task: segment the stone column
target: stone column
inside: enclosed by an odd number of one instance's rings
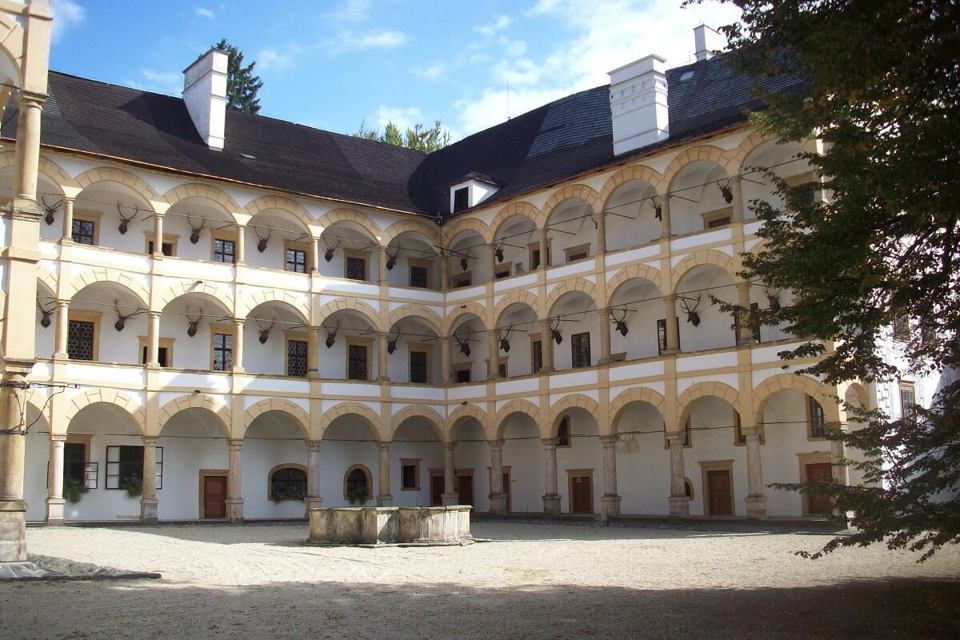
[[[616,444],[618,439],[617,435],[600,436],[602,447],[603,483],[604,491],[602,499],[602,518],[616,517],[620,515],[620,506],[621,498],[618,492],[616,462]]]
[[[600,343],[601,357],[598,364],[605,364],[609,363],[611,354],[611,333],[610,335],[611,324],[608,308],[599,308],[597,312],[599,324]]]
[[[730,178],[730,187],[733,198],[731,204],[733,208],[731,218],[731,222],[742,222],[744,218],[744,204],[742,194],[742,184],[740,175],[735,175]]]
[[[495,252],[496,254],[496,242],[491,242],[489,246],[488,252],[490,263],[490,280],[491,282],[496,280],[496,268],[497,262]]]
[[[318,355],[319,335],[320,327],[308,327],[307,340],[307,376],[318,375]]]
[[[14,180],[14,191],[16,200],[25,200],[35,204],[40,152],[41,118],[42,106],[47,96],[30,92],[26,90],[21,90],[19,98],[19,114],[15,155]]]
[[[72,230],[74,207],[74,198],[64,198],[63,203],[63,230],[61,242],[64,243],[72,243]]]
[[[550,322],[550,318],[540,320],[542,341],[542,362],[541,373],[550,373],[554,371],[554,344],[551,333]]]
[[[386,442],[378,442],[379,464],[379,482],[378,493],[376,497],[377,506],[392,506],[390,467],[390,443]]]
[[[540,231],[540,263],[539,268],[545,270],[551,261],[548,259],[549,245],[548,228],[545,226]]]
[[[387,260],[386,253],[386,248],[382,246],[377,246],[378,260],[378,282],[382,285],[387,285],[387,271],[386,264]]]
[[[51,434],[49,444],[49,459],[47,485],[48,489],[48,497],[46,501],[46,523],[51,524],[62,524],[64,519],[63,477],[64,471],[64,446],[67,435]]]
[[[450,340],[448,336],[440,336],[439,340],[441,348],[441,384],[445,385],[451,383]]]
[[[660,203],[661,209],[661,239],[669,239],[672,234],[669,195],[658,195],[656,200]]]
[[[686,495],[683,444],[683,432],[674,431],[667,434],[670,456],[670,466],[671,474],[669,503],[670,507],[670,515],[676,517],[685,517],[689,515],[689,499]]]
[[[542,442],[544,450],[545,493],[543,497],[543,512],[549,514],[556,514],[561,512],[561,497],[558,492],[557,487],[557,473],[556,442],[556,438],[543,438]]]
[[[492,380],[497,378],[499,373],[499,350],[498,331],[494,329],[488,332],[488,379]]]
[[[159,367],[159,344],[160,322],[160,312],[150,311],[148,319],[148,346],[147,361],[146,365],[149,367]]]
[[[503,485],[503,471],[502,456],[504,440],[495,440],[488,443],[491,457],[491,481],[489,499],[489,509],[490,513],[503,513],[507,512],[506,495]]]
[[[145,523],[156,523],[158,519],[158,499],[156,493],[156,450],[157,438],[145,436],[143,440],[143,471],[141,505],[141,521]]]
[[[449,274],[448,276],[449,262],[448,257],[445,251],[441,249],[439,262],[440,268],[440,276],[441,290],[446,290],[449,286]]]
[[[442,504],[447,505],[456,505],[459,501],[459,496],[456,486],[455,457],[455,441],[444,442],[444,492],[442,495]]]
[[[676,295],[672,294],[663,296],[665,311],[666,333],[666,343],[667,347],[663,354],[674,354],[680,351],[678,326],[676,308]]]
[[[235,373],[244,373],[243,360],[243,353],[244,319],[233,319],[234,325],[233,345],[232,356],[233,361],[232,371]]]
[[[596,253],[599,255],[605,254],[606,250],[605,214],[601,211],[593,214],[596,225],[597,247]]]
[[[23,499],[24,467],[25,461],[25,435],[23,431],[23,421],[20,407],[24,407],[26,383],[24,374],[8,371],[3,374],[0,396],[0,428],[6,431],[0,431],[0,562],[23,562],[27,560],[25,535],[26,523],[26,505]]]
[[[319,247],[320,239],[318,238],[312,238],[309,244],[308,258],[309,262],[309,272],[319,272],[319,261],[321,254]]]
[[[320,495],[320,487],[319,466],[321,441],[317,440],[307,440],[306,444],[308,452],[307,473],[307,492],[306,507],[308,510],[322,507],[322,499]]]
[[[245,264],[245,225],[237,225],[237,238],[235,248],[235,264]]]
[[[739,321],[737,343],[744,345],[752,344],[754,343],[750,311],[750,284],[746,282],[737,282],[736,287],[738,299],[737,305],[742,308]]]
[[[162,250],[164,230],[164,215],[159,213],[154,213],[154,243],[153,258],[162,258],[163,256]]]
[[[244,441],[240,439],[232,439],[228,441],[229,453],[228,483],[227,492],[228,496],[226,501],[227,519],[231,522],[240,522],[244,520],[243,509],[244,501],[242,497],[241,464],[241,451]]]
[[[747,513],[748,517],[761,519],[766,517],[766,499],[763,486],[759,430],[755,427],[742,427],[741,431],[745,438],[746,443],[747,465],[748,493],[746,500]]]
[[[377,335],[378,365],[378,381],[383,382],[389,382],[390,378],[388,374],[388,357],[387,344],[388,334],[385,332],[378,332]]]
[[[68,302],[64,300],[58,300],[56,303],[56,317],[55,346],[55,352],[53,357],[56,359],[68,359],[68,343],[69,311]]]

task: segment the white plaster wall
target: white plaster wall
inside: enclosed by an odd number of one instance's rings
[[[692,446],[684,449],[685,476],[693,483],[694,495],[690,503],[690,515],[704,515],[704,490],[700,463],[727,460],[733,460],[733,470],[731,475],[733,511],[735,515],[746,515],[745,498],[747,494],[746,459],[746,447],[734,445],[734,420],[732,407],[724,401],[713,397],[705,397],[694,402],[690,415],[692,432],[691,439]]]
[[[625,514],[669,514],[670,472],[669,451],[665,449],[663,422],[659,412],[648,403],[636,402],[627,406],[622,413],[617,424],[617,430],[620,435],[617,445],[617,467],[618,491],[621,496],[621,512]]]
[[[629,309],[625,319],[629,334],[623,337],[611,320],[610,329],[611,354],[626,353],[626,360],[655,356],[659,353],[657,330],[657,320],[665,317],[664,306],[655,287],[651,284],[638,281],[632,285],[628,284],[620,288],[612,300],[611,307],[626,305]],[[646,302],[636,302],[642,299]]]
[[[164,480],[163,489],[158,491],[158,517],[162,520],[191,520],[201,518],[199,470],[203,469],[228,470],[229,464],[228,442],[214,426],[201,423],[198,414],[200,410],[192,409],[174,416],[164,427],[157,445],[164,448]]]
[[[569,469],[589,469],[593,471],[591,480],[593,492],[593,513],[599,513],[601,509],[601,498],[603,494],[603,476],[601,448],[595,421],[589,413],[581,410],[570,413],[571,437],[571,446],[557,448],[557,476],[558,492],[561,497],[561,512],[571,512],[571,507],[568,474]]]
[[[448,258],[448,276],[452,283],[458,275],[467,272],[471,272],[471,284],[474,285],[491,280],[491,258],[489,246],[484,244],[483,238],[478,234],[469,233],[459,235],[450,246],[452,250]],[[463,270],[460,263],[462,254],[468,256],[468,262],[466,271]]]
[[[43,521],[46,516],[46,510],[45,501],[47,497],[47,466],[49,453],[49,432],[45,424],[39,423],[28,432],[25,445],[24,490],[24,499],[27,504],[27,521]]]
[[[701,321],[697,327],[688,322],[681,302],[677,300],[677,313],[680,320],[679,325],[680,349],[685,352],[735,346],[736,341],[733,329],[733,314],[723,313],[718,306],[712,303],[711,296],[734,304],[737,299],[737,292],[730,275],[718,268],[708,267],[693,270],[681,280],[677,288],[678,294],[688,298],[688,306],[693,310],[697,294],[702,296],[699,305],[696,309]]]
[[[551,316],[561,315],[569,318],[570,322],[561,321],[559,330],[563,337],[563,342],[558,345],[553,341],[554,357],[554,365],[557,370],[570,369],[572,365],[572,344],[571,335],[588,331],[590,335],[590,348],[591,366],[596,365],[600,358],[599,318],[596,309],[589,305],[585,296],[571,295],[556,304],[551,312]],[[574,316],[566,316],[572,313],[578,313]]]
[[[578,199],[573,198],[558,206],[550,216],[547,223],[551,228],[548,232],[551,259],[550,264],[559,266],[567,262],[565,249],[586,244],[590,244],[588,256],[596,255],[598,250],[596,229],[590,217],[580,217],[587,216],[592,212],[590,206]]]
[[[244,517],[248,519],[279,518],[301,518],[305,516],[305,505],[303,501],[290,500],[275,502],[269,499],[269,472],[278,465],[288,464],[307,465],[307,453],[302,434],[291,422],[284,420],[284,426],[272,422],[269,427],[258,425],[258,420],[247,430],[241,455],[241,489],[244,502]]]
[[[48,299],[41,289],[37,288],[40,299],[46,308],[54,307],[54,309],[50,316],[50,324],[47,328],[43,328],[40,324],[40,320],[42,316],[38,308],[36,312],[35,339],[35,353],[38,358],[51,358],[55,350],[55,336],[57,320],[57,312],[53,301]]]
[[[732,206],[723,200],[721,191],[716,182],[719,178],[720,184],[725,184],[727,177],[722,168],[710,161],[697,161],[686,166],[671,184],[670,190],[676,194],[670,197],[670,217],[672,234],[678,236],[704,230],[703,213],[710,212]]]
[[[117,331],[113,324],[118,320],[113,308],[114,296],[103,287],[90,286],[77,293],[74,302],[69,306],[69,310],[100,313],[99,332],[98,361],[131,364],[139,364],[139,337],[147,335],[147,315],[143,314],[127,319],[123,331]],[[132,312],[132,306],[136,304],[131,296],[120,297],[122,310],[126,313]],[[55,318],[52,317],[50,330],[54,330]]]
[[[543,448],[536,428],[528,418],[513,415],[506,419],[503,434],[504,441],[503,456],[503,466],[511,468],[512,512],[543,512],[544,481]]]
[[[605,207],[606,246],[608,251],[612,251],[639,246],[659,239],[662,227],[661,221],[655,218],[655,208],[651,200],[642,200],[654,194],[652,188],[644,182],[635,180],[623,184],[612,194]],[[628,219],[622,216],[629,216],[633,219]]]

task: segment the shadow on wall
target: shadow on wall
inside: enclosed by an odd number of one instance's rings
[[[160,582],[42,584],[0,585],[0,601],[6,611],[30,611],[30,615],[0,617],[2,637],[133,637],[434,638],[837,638],[959,637],[960,625],[960,582],[925,580],[855,580],[828,586],[799,588],[650,590],[545,583],[543,573],[517,568],[507,579],[517,585],[499,588],[476,588],[455,584],[389,584],[346,582],[307,583],[289,582],[205,589]],[[95,602],[109,601],[108,612]]]

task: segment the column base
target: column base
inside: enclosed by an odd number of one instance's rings
[[[241,499],[232,499],[228,498],[226,501],[226,517],[229,522],[242,522],[244,519],[243,509],[244,501]]]
[[[26,524],[26,503],[22,500],[6,500],[0,502],[0,563],[15,562],[27,562],[27,556],[25,536]]]
[[[392,506],[393,502],[392,495],[388,494],[384,495],[378,495],[376,498],[376,502],[377,506]]]
[[[561,496],[558,494],[547,494],[542,496],[543,502],[543,512],[546,514],[557,514],[561,513]]]
[[[146,523],[158,523],[158,511],[159,499],[149,499],[141,498],[141,522]]]
[[[65,500],[62,498],[48,498],[46,501],[46,523],[53,525],[62,525],[64,521]]]
[[[766,496],[762,494],[759,495],[746,497],[746,506],[747,516],[751,518],[762,519],[766,519],[767,515],[766,500]]]
[[[689,517],[689,505],[690,499],[685,496],[670,496],[669,501],[670,515],[673,517]]]
[[[379,376],[377,379],[378,382],[383,382],[387,383],[391,382],[391,378],[388,376]]]
[[[448,493],[444,492],[446,493],[441,494],[441,502],[443,506],[450,506],[459,504],[459,493]]]
[[[489,505],[488,509],[490,513],[506,513],[506,495],[501,493],[499,494],[489,494]]]
[[[620,509],[621,497],[618,495],[604,495],[602,498],[602,506],[601,515],[603,519],[614,517],[618,517],[620,514]]]
[[[307,497],[305,502],[307,510],[314,509],[322,507],[323,499],[320,497]]]

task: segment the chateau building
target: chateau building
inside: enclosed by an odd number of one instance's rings
[[[21,415],[5,414],[25,426],[21,496],[31,522],[299,518],[307,507],[366,503],[387,505],[472,504],[478,512],[794,517],[828,514],[831,503],[767,486],[833,475],[842,482],[858,482],[851,470],[832,464],[842,453],[826,432],[852,426],[836,399],[897,412],[934,394],[928,383],[826,385],[776,355],[800,341],[783,330],[720,311],[717,300],[757,309],[790,302],[790,293],[741,279],[742,254],[759,246],[750,201],[782,202],[764,169],[811,185],[811,197],[824,197],[796,145],[778,144],[753,131],[745,114],[763,106],[751,95],[751,82],[706,52],[700,32],[697,62],[674,69],[652,55],[611,72],[611,83],[563,98],[429,154],[225,109],[226,53],[213,49],[186,69],[182,99],[48,71],[42,54],[38,89],[23,83],[28,70],[4,59],[7,87],[17,87],[3,117],[0,195],[7,203],[0,227],[5,379],[31,383],[3,393],[23,400]],[[797,90],[799,77],[765,80],[769,91]]]

